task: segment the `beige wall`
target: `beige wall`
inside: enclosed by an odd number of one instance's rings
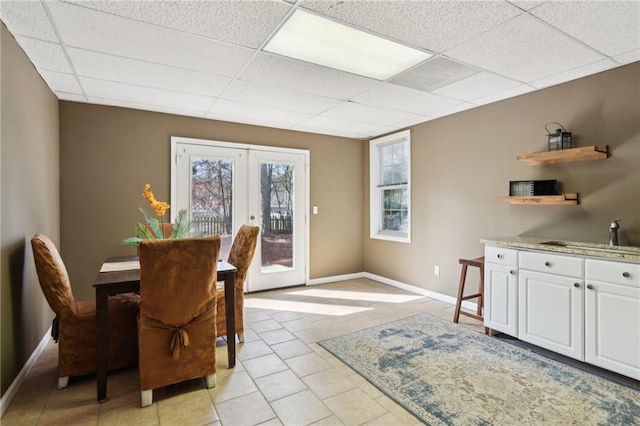
[[[361,141],[201,119],[127,109],[61,101],[60,109],[62,250],[77,298],[94,298],[92,283],[103,259],[108,255],[133,254],[134,250],[121,244],[122,239],[133,235],[135,224],[142,219],[137,208],[146,204],[140,195],[143,183],[150,183],[157,199],[170,201],[170,137],[177,136],[242,143],[306,149],[310,149],[310,204],[319,206],[320,215],[310,215],[310,277],[315,278],[363,271],[362,233],[363,197],[363,163]]]
[[[483,255],[481,238],[512,235],[522,235],[579,241],[608,242],[608,225],[612,219],[621,218],[621,244],[640,245],[640,62],[617,69],[422,124],[412,129],[412,243],[404,244],[368,239],[368,144],[362,147],[365,158],[365,270],[389,278],[452,296],[457,289],[460,267],[458,259]],[[609,145],[611,156],[607,160],[534,167],[516,160],[517,155],[546,150],[545,122],[557,121],[574,133],[576,146]],[[565,192],[579,192],[579,206],[518,206],[495,201],[496,195],[508,195],[509,180],[556,179],[563,184]],[[440,266],[441,276],[434,276],[434,265]]]
[[[1,391],[3,395],[50,326],[53,314],[42,295],[34,268],[30,240],[35,233],[46,233],[55,243],[59,243],[59,160],[58,101],[43,81],[4,24],[0,24],[1,76],[1,185],[0,196],[1,284],[0,301],[1,305],[0,324]]]

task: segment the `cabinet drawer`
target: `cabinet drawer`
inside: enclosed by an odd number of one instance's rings
[[[517,255],[518,251],[501,247],[486,246],[485,251],[485,262],[489,262],[491,263],[512,266],[517,266]]]
[[[633,264],[598,260],[592,259],[587,259],[585,265],[586,279],[591,280],[640,287],[640,264]]]
[[[575,257],[557,255],[539,252],[531,252],[521,251],[519,254],[519,264],[521,269],[547,273],[557,275],[580,278],[584,277],[583,271],[584,267],[584,259]]]

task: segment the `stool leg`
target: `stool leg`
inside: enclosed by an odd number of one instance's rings
[[[483,315],[484,290],[484,274],[483,267],[480,267],[480,271],[479,292],[478,290],[479,295],[477,301],[477,315],[482,317]]]
[[[478,306],[482,313],[478,313],[483,319],[484,315],[484,264],[481,264],[480,269],[480,279],[479,290],[480,296],[478,302]],[[484,333],[490,335],[491,331],[488,327],[484,327]]]
[[[465,283],[467,270],[467,265],[463,264],[462,266],[459,285],[457,298],[453,322],[458,324],[459,319],[461,306]]]

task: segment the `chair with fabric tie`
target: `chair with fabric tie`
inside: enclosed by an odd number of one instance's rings
[[[58,342],[59,357],[58,362],[58,390],[68,386],[69,376],[79,376],[96,373],[96,300],[76,301],[72,292],[69,276],[63,261],[54,243],[46,235],[38,234],[32,238],[31,242],[35,265],[40,285],[48,303],[55,314],[52,331],[53,339]],[[108,358],[107,365],[110,370],[136,364],[138,359],[136,319],[139,307],[139,296],[133,293],[110,296],[108,303],[109,314],[108,335]]]
[[[153,389],[195,378],[206,377],[207,388],[215,387],[216,359],[216,289],[217,261],[220,248],[220,236],[214,237],[144,240],[140,243],[139,254],[141,271],[140,292],[141,301],[138,322],[139,346],[139,363],[142,407],[152,405]]]
[[[256,249],[259,227],[253,226],[242,225],[235,237],[228,258],[228,262],[237,268],[235,276],[235,323],[236,333],[240,342],[244,342],[244,324],[243,320],[244,298],[244,283]],[[226,307],[224,293],[224,286],[218,287],[217,304],[217,331],[219,336],[228,336],[226,324]]]

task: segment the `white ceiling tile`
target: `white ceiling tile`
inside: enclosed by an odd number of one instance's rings
[[[569,1],[565,2],[548,2],[530,12],[535,16],[547,22],[564,32],[607,55],[612,56],[640,48],[640,1],[590,1],[582,2]]]
[[[530,85],[538,89],[570,81],[589,75],[604,71],[611,68],[618,66],[616,62],[610,59],[605,59],[594,63],[565,72],[561,73],[542,79],[531,82]]]
[[[396,130],[410,127],[424,123],[433,119],[429,116],[417,116],[412,119],[400,122],[394,125],[395,129]]]
[[[292,6],[277,0],[245,1],[117,1],[89,1],[83,0],[70,2],[79,4],[86,7],[104,11],[117,15],[134,19],[218,40],[253,48],[257,48],[266,40],[273,30],[286,15]]]
[[[201,111],[206,111],[212,104],[215,98],[171,91],[95,79],[84,77],[80,77],[80,82],[88,98],[99,98],[108,99],[173,108]]]
[[[373,136],[369,133],[360,133],[350,130],[335,130],[316,127],[312,126],[302,125],[294,125],[289,130],[297,131],[316,134],[322,134],[332,136],[348,138],[359,139],[367,139]]]
[[[353,121],[325,116],[315,116],[297,125],[292,127],[293,129],[312,128],[328,130],[335,132],[347,132],[351,134],[363,135],[363,137],[380,134],[384,132],[389,127],[378,124]]]
[[[150,24],[140,22],[87,8],[57,2],[49,4],[50,10],[56,21],[64,45],[152,62],[195,70],[226,76],[234,76],[244,65],[254,52],[250,49],[238,47]]]
[[[269,106],[286,110],[296,111],[311,114],[317,114],[339,105],[342,101],[315,95],[261,85],[242,80],[235,80],[225,91],[221,98],[232,100],[258,105]]]
[[[195,71],[141,61],[74,48],[67,48],[71,57],[78,75],[100,79],[189,93],[215,97],[219,96],[227,85],[231,82],[231,78]]]
[[[478,98],[473,100],[473,103],[477,105],[483,105],[514,97],[536,90],[529,85],[523,84],[518,86],[502,91],[494,93],[490,95]]]
[[[517,1],[513,0],[509,0],[509,2],[522,9],[527,11],[532,9],[546,2],[546,0],[544,1],[530,0],[523,0]]]
[[[482,72],[438,89],[433,93],[465,101],[471,101],[475,99],[490,95],[510,89],[520,85],[521,83],[487,72]]]
[[[542,78],[602,59],[603,57],[592,50],[550,28],[544,24],[527,15],[522,15],[514,19],[448,51],[446,55],[462,61],[526,83],[530,81]]]
[[[55,92],[56,96],[59,100],[72,101],[76,102],[87,103],[87,99],[84,96],[80,95],[62,92]]]
[[[36,67],[41,70],[49,70],[67,73],[73,73],[72,69],[62,48],[59,44],[42,41],[26,37],[16,36],[16,40],[20,46],[28,56],[32,63],[37,64]]]
[[[44,70],[39,72],[53,92],[63,92],[73,94],[82,95],[82,90],[76,78],[73,74],[68,74]]]
[[[417,118],[415,114],[407,113],[394,110],[381,108],[360,104],[353,102],[345,102],[323,113],[322,116],[371,123],[390,125]]]
[[[617,61],[618,63],[623,64],[628,64],[633,62],[640,61],[640,49],[636,50],[619,55],[615,56],[613,59]]]
[[[327,97],[345,100],[370,88],[380,83],[376,80],[300,61],[266,53],[259,53],[250,62],[239,76],[243,79],[272,86],[281,87]]]
[[[52,25],[41,2],[39,1],[14,1],[2,0],[0,3],[0,18],[14,36],[20,35],[53,42],[59,42]]]
[[[93,97],[88,97],[89,102],[93,104],[105,105],[125,108],[129,108],[150,111],[159,112],[177,115],[199,117],[203,117],[204,113],[201,111],[192,110],[165,106],[117,100],[107,98]]]
[[[432,94],[409,88],[388,83],[383,83],[351,99],[354,101],[363,104],[413,113],[427,115],[435,111],[455,105],[460,103],[460,101]]]
[[[502,1],[418,1],[406,0],[384,1],[346,1],[302,0],[301,6],[332,17],[338,20],[411,45],[439,53],[463,41],[473,37],[515,16],[521,12]]]
[[[271,122],[272,124],[289,126],[306,120],[312,117],[312,115],[269,107],[262,106],[227,100],[223,99],[219,99],[207,114],[207,117],[216,118],[222,116],[229,117],[246,118],[254,121],[259,120],[262,122]]]
[[[453,107],[444,109],[436,112],[430,115],[433,118],[438,118],[450,115],[477,107],[477,105],[470,103],[465,102],[465,103],[457,105]]]

